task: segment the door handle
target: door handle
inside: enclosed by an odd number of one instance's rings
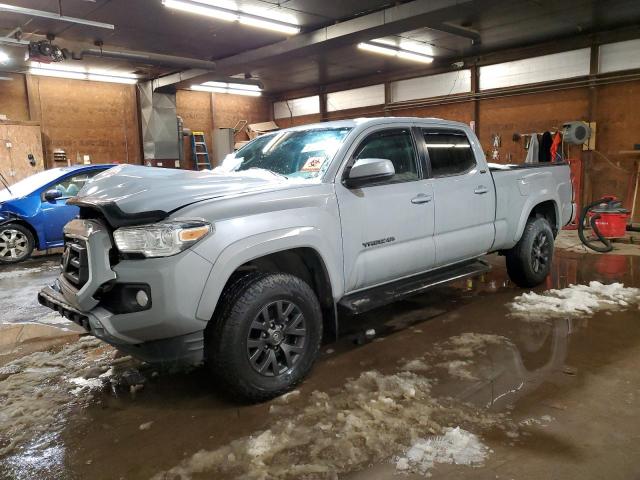
[[[484,194],[488,192],[488,188],[482,185],[481,185],[477,187],[476,188],[474,191],[475,194]]]
[[[430,202],[433,198],[432,195],[424,194],[418,194],[417,196],[411,199],[411,203],[416,204],[421,204]]]

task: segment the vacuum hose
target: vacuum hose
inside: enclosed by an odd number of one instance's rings
[[[589,242],[584,235],[584,229],[585,219],[591,209],[603,203],[609,203],[615,201],[611,198],[605,197],[589,204],[584,208],[579,219],[578,228],[578,234],[580,239],[585,246],[597,252],[606,253],[613,250],[613,246],[611,242],[601,234],[597,227],[596,222],[601,216],[598,212],[590,218],[590,224],[599,241],[603,243],[604,247],[594,243]]]

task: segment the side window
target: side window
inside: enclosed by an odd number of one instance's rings
[[[359,146],[354,157],[356,160],[370,158],[388,159],[393,163],[395,171],[395,176],[388,183],[412,181],[419,179],[416,154],[410,129],[391,129],[377,132],[372,134],[363,141]]]
[[[423,129],[423,133],[430,162],[433,176],[440,177],[463,174],[471,170],[476,164],[476,162],[472,148],[465,133],[461,131],[449,130],[429,130]]]
[[[75,196],[89,180],[99,173],[105,170],[94,170],[85,172],[63,178],[50,188],[58,190],[62,194],[62,198],[66,198]]]

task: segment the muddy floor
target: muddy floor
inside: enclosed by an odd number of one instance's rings
[[[640,307],[640,256],[585,255],[558,252],[548,282],[529,295],[509,282],[501,257],[489,257],[494,270],[480,278],[460,282],[354,318],[343,318],[340,339],[323,347],[322,355],[310,377],[294,393],[261,405],[239,405],[213,385],[204,368],[187,371],[164,371],[136,362],[91,339],[71,337],[52,349],[0,360],[0,479],[133,479],[334,478],[355,479],[422,478],[589,478],[640,479]],[[49,258],[0,273],[1,325],[21,323],[50,325],[58,321],[24,295],[56,274]]]

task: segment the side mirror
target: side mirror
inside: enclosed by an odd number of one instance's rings
[[[390,179],[395,175],[395,170],[393,164],[390,160],[384,159],[370,158],[372,159],[363,159],[357,160],[351,168],[345,181],[345,186],[349,188],[357,188],[367,184],[383,181]]]
[[[51,189],[46,191],[43,196],[44,200],[49,202],[53,202],[57,199],[61,197],[62,197],[62,193],[59,191],[55,189]]]

